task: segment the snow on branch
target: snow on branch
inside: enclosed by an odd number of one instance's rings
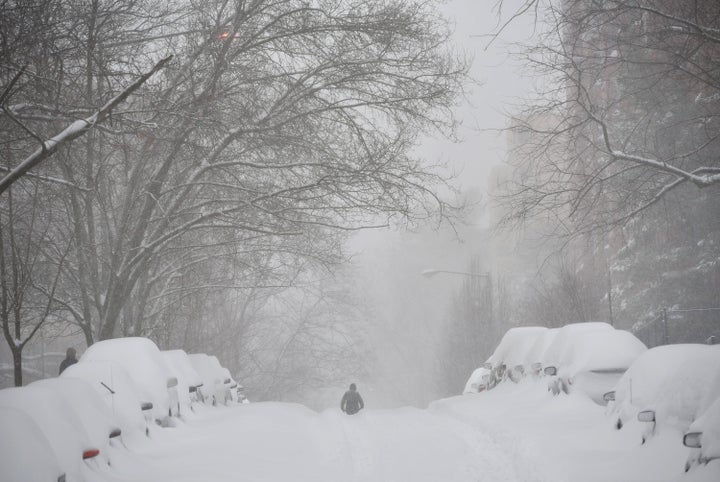
[[[55,153],[58,148],[83,135],[93,127],[108,118],[114,108],[123,102],[152,76],[174,57],[171,55],[161,60],[148,72],[144,74],[128,87],[106,103],[101,109],[89,117],[75,121],[61,132],[50,139],[42,142],[40,147],[0,180],[0,195],[16,181],[34,167]],[[6,110],[3,103],[3,110]]]

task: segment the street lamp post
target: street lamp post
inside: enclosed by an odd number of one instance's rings
[[[477,324],[477,333],[478,337],[475,341],[480,344],[474,347],[473,354],[473,362],[477,362],[476,357],[485,349],[490,347],[488,341],[493,344],[495,337],[495,332],[497,329],[493,320],[494,316],[493,304],[493,290],[491,272],[473,272],[438,269],[425,269],[421,273],[425,278],[430,278],[438,274],[446,274],[462,276],[473,279],[484,278],[486,287],[484,297],[478,292],[472,297],[480,295],[482,297],[480,301],[485,303],[489,317],[483,321],[484,316],[478,312]],[[476,339],[473,335],[470,339]],[[472,288],[474,290],[479,288]],[[487,325],[483,326],[485,322]]]
[[[459,275],[474,278],[484,278],[488,280],[489,293],[488,300],[490,316],[490,322],[492,327],[493,307],[493,299],[491,275],[489,272],[479,273],[459,271],[438,269],[426,269],[421,272],[421,275],[428,278],[441,273]]]

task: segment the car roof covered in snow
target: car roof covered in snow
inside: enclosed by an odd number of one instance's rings
[[[638,411],[648,409],[656,410],[656,419],[672,422],[681,427],[685,428],[700,415],[707,404],[707,400],[720,395],[711,393],[719,388],[713,382],[717,376],[720,365],[720,345],[678,344],[651,348],[638,357],[617,384],[613,412],[620,412],[624,417],[631,416]]]
[[[206,354],[198,353],[200,354],[192,354],[188,355],[192,365],[202,378],[205,389],[211,390],[215,383],[223,383],[224,374],[217,358]]]
[[[184,383],[190,386],[196,386],[202,383],[202,378],[192,364],[187,353],[183,350],[179,349],[167,350],[161,352],[162,356],[179,379],[182,378]]]
[[[545,366],[556,366],[559,371],[562,361],[567,357],[566,353],[573,344],[575,339],[584,333],[595,332],[603,330],[615,330],[612,326],[603,322],[588,322],[584,323],[575,323],[566,325],[560,328],[545,352]]]
[[[491,356],[488,360],[494,366],[504,363],[508,368],[524,363],[528,351],[533,345],[539,336],[548,330],[546,327],[531,326],[533,327],[517,327],[509,329],[505,334]]]
[[[597,370],[616,370],[623,371],[629,368],[638,357],[647,350],[646,345],[630,332],[623,330],[601,330],[595,331],[580,332],[572,337],[572,341],[564,351],[564,355],[559,364],[558,373],[564,373],[571,376],[582,371]]]

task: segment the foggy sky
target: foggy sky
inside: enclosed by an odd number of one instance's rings
[[[503,36],[490,44],[490,37],[484,36],[496,28],[498,19],[492,3],[473,0],[454,0],[442,6],[442,12],[455,23],[454,42],[458,49],[465,52],[473,59],[471,75],[480,85],[469,86],[467,99],[456,112],[462,124],[459,130],[460,143],[437,138],[428,138],[423,142],[421,155],[431,163],[442,161],[458,174],[455,183],[470,200],[479,204],[470,212],[467,226],[457,226],[459,236],[446,227],[438,233],[430,226],[418,233],[383,230],[362,231],[350,243],[350,250],[357,253],[354,260],[361,277],[360,283],[375,314],[374,319],[367,321],[378,363],[366,384],[365,396],[373,406],[390,406],[413,405],[422,407],[439,396],[430,382],[432,371],[438,360],[437,352],[442,320],[454,292],[462,283],[462,276],[440,275],[427,279],[419,274],[424,269],[465,270],[472,256],[482,254],[486,240],[480,232],[487,224],[483,207],[487,200],[487,188],[490,171],[504,161],[504,136],[488,130],[505,127],[504,113],[530,89],[529,79],[523,78],[517,64],[509,58],[507,44],[528,39],[533,33],[532,18],[520,19],[503,32]],[[507,8],[519,2],[506,3]]]

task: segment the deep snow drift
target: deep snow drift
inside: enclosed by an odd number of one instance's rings
[[[99,472],[97,480],[160,481],[307,481],[404,482],[553,481],[720,481],[720,460],[684,473],[687,450],[680,444],[681,434],[661,433],[643,445],[626,433],[615,430],[605,410],[580,394],[553,396],[547,393],[544,380],[525,380],[519,384],[506,383],[489,392],[455,397],[435,402],[427,409],[407,408],[384,410],[367,409],[354,416],[346,416],[336,408],[317,413],[299,405],[280,403],[261,403],[220,407],[198,407],[193,417],[178,426],[154,431],[151,438],[124,446],[114,443],[111,470]]]

